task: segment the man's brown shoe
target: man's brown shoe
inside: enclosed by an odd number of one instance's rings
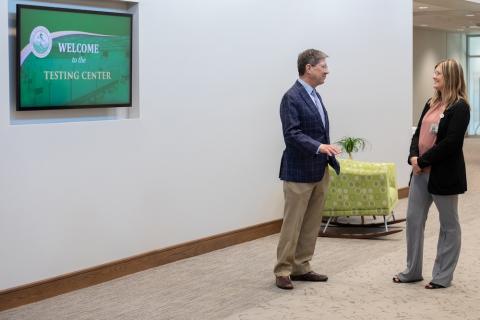
[[[302,275],[291,275],[290,278],[291,280],[296,281],[304,281],[321,282],[325,282],[329,279],[328,278],[326,275],[322,275],[317,273],[313,271],[311,271],[307,273]]]
[[[289,276],[276,276],[276,286],[279,288],[283,289],[290,290],[294,288]]]

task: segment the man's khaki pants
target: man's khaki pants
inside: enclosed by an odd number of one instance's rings
[[[284,181],[283,189],[285,198],[284,217],[277,249],[277,263],[273,271],[276,276],[284,276],[305,274],[311,271],[310,262],[312,258],[321,224],[322,214],[329,182],[328,166],[325,170],[325,174],[321,181],[313,183],[301,183]]]

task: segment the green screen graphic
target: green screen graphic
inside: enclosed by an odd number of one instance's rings
[[[17,10],[18,54],[18,110],[25,110],[88,107],[127,106],[131,105],[131,15],[72,10],[61,10],[50,8],[18,5]]]

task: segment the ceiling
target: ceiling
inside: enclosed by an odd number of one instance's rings
[[[463,0],[422,0],[420,1],[413,1],[413,25],[420,28],[440,30],[455,32],[476,33],[480,33],[480,0],[476,3]]]

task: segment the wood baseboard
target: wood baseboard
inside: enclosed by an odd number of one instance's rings
[[[398,189],[398,195],[399,199],[407,198],[408,196],[409,191],[409,187],[406,187]]]
[[[249,241],[280,232],[282,218],[270,222],[264,223],[241,229],[169,247],[164,249],[152,251],[90,268],[6,290],[0,291],[0,311],[9,309],[94,285],[165,264],[206,253],[233,245]],[[407,198],[409,187],[398,189],[399,198]]]
[[[5,290],[0,291],[0,311],[9,309],[45,299],[76,290],[94,285],[137,272],[172,262],[206,253],[273,234],[278,233],[281,227],[282,219],[269,222],[193,241],[146,253],[79,271]]]

